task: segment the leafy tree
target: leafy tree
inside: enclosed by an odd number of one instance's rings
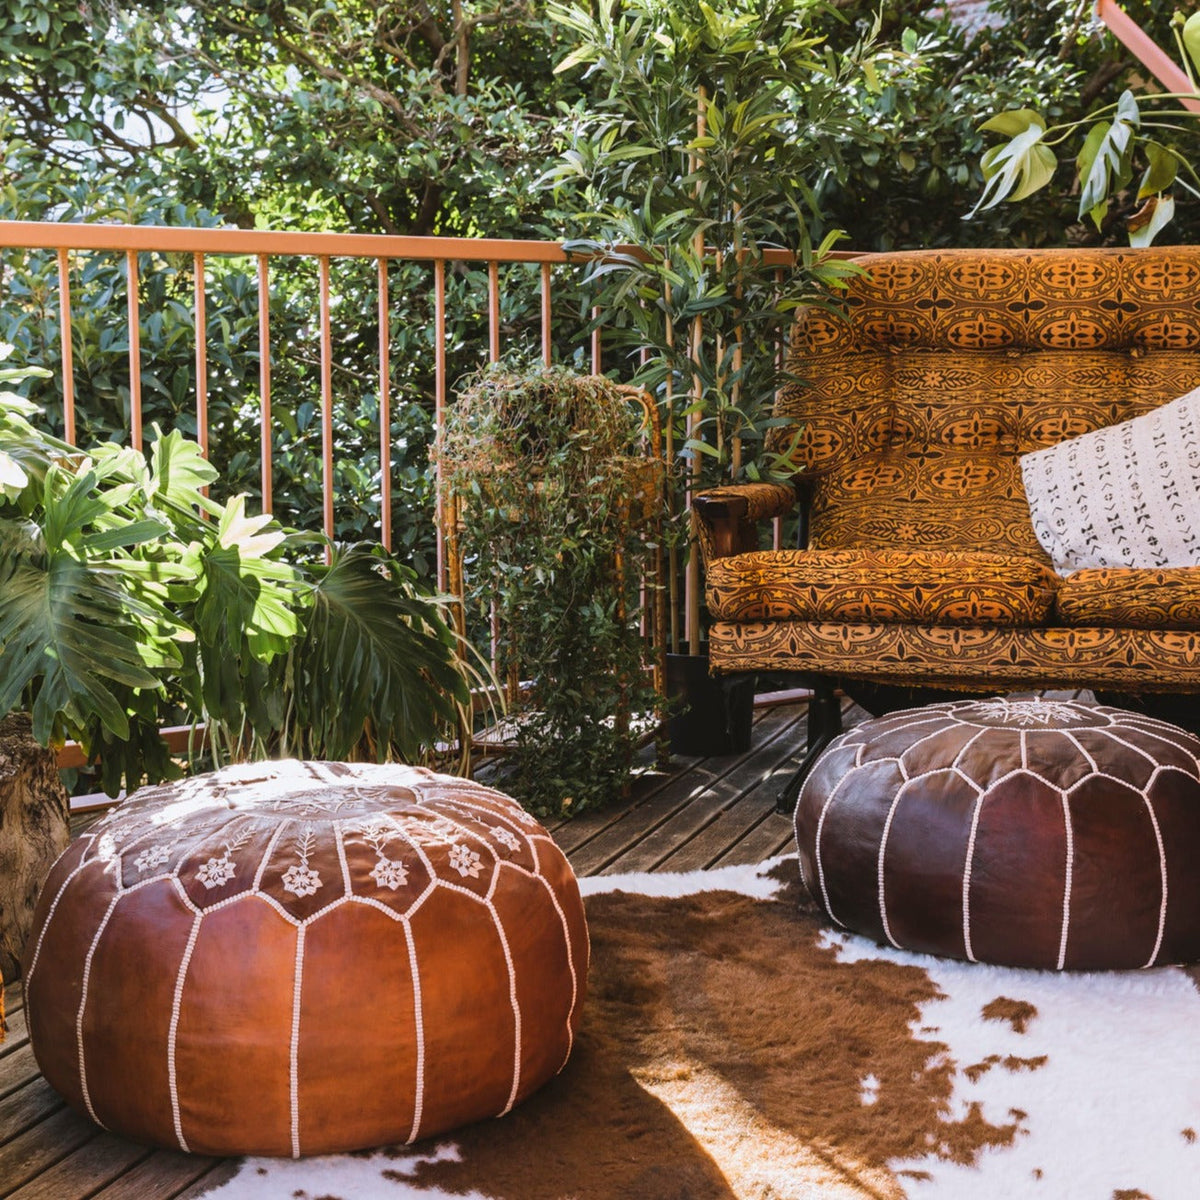
[[[971,33],[914,0],[890,0],[882,8],[882,38],[901,47],[924,67],[902,81],[891,77],[894,67],[879,71],[876,87],[865,80],[854,95],[863,117],[857,138],[844,151],[845,170],[824,180],[819,199],[829,221],[847,230],[850,246],[862,250],[940,246],[1028,245],[1125,241],[1124,218],[1140,206],[1132,191],[1118,197],[1099,228],[1081,223],[1071,175],[1063,171],[1020,205],[996,206],[970,215],[986,185],[980,159],[995,137],[979,127],[989,115],[1008,109],[1032,109],[1054,125],[1075,121],[1114,98],[1121,82],[1137,77],[1140,64],[1093,18],[1090,5],[1073,0],[992,0],[993,26]],[[1127,9],[1161,45],[1171,46],[1174,4],[1161,0],[1134,0]],[[1178,195],[1173,236],[1190,242],[1200,231],[1200,205]],[[876,7],[855,2],[842,6],[859,34],[875,19]],[[849,35],[832,28],[831,40],[841,45]]]
[[[571,94],[550,72],[552,31],[525,5],[493,2],[371,5],[349,0],[301,3],[138,0],[126,5],[11,4],[0,24],[0,133],[6,134],[0,215],[19,218],[108,219],[157,224],[235,224],[406,233],[525,235],[535,231],[542,200],[530,185],[549,154],[554,96]],[[272,382],[281,402],[275,411],[275,509],[292,524],[319,521],[319,361],[312,264],[279,261],[272,266]],[[433,496],[426,463],[432,412],[431,271],[398,264],[392,268],[393,529],[396,545],[422,573],[431,569]],[[339,537],[364,537],[377,531],[380,474],[373,276],[359,265],[334,262],[333,289],[338,316],[333,366]],[[257,491],[258,354],[253,263],[213,259],[209,261],[210,432],[223,495]],[[86,435],[122,436],[130,425],[127,343],[110,322],[125,288],[119,256],[83,257],[74,283],[76,388]],[[194,433],[190,260],[142,256],[140,267],[145,421]],[[0,315],[0,332],[30,361],[57,362],[57,285],[53,255],[4,255],[10,303]],[[469,269],[448,277],[452,378],[479,365],[486,336],[485,275]],[[536,287],[526,284],[506,306],[504,321],[515,342],[536,324]],[[32,389],[47,413],[62,412],[59,385],[51,380]]]
[[[1059,164],[1056,148],[1079,135],[1080,144],[1073,162],[1079,187],[1078,216],[1103,233],[1115,217],[1124,224],[1131,245],[1149,245],[1176,215],[1176,194],[1200,200],[1200,177],[1194,164],[1196,135],[1195,114],[1178,106],[1181,99],[1194,102],[1200,95],[1195,82],[1200,63],[1200,13],[1186,19],[1176,10],[1170,25],[1185,75],[1185,91],[1179,95],[1145,94],[1140,98],[1127,86],[1116,100],[1083,115],[1073,114],[1058,122],[1031,108],[1007,109],[996,114],[981,127],[1010,139],[989,149],[982,160],[985,185],[976,210],[992,209],[1003,200],[1021,201],[1049,185]]]

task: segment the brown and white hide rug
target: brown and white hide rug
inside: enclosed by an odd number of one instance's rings
[[[823,926],[790,858],[757,868],[583,879],[593,950],[590,992],[574,1054],[561,1076],[510,1115],[414,1146],[295,1161],[248,1158],[211,1200],[400,1200],[449,1196],[483,1200],[781,1200],[820,1198],[1192,1200],[1200,1196],[1200,991],[1190,974],[1177,968],[1102,974],[1060,974],[972,965],[898,952]]]

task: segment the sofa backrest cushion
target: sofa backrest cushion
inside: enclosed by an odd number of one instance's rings
[[[1147,412],[1200,384],[1200,246],[1135,249],[913,251],[860,256],[864,274],[851,279],[842,303],[846,318],[809,308],[794,327],[788,368],[798,380],[782,391],[775,412],[795,422],[769,432],[768,448],[783,452],[800,430],[793,460],[801,477],[854,472],[857,460],[927,462],[936,470],[963,451],[1004,460]],[[999,515],[1005,521],[1029,520],[1020,486]],[[814,513],[813,535],[820,543],[822,526]],[[917,490],[937,492],[926,479]],[[960,498],[970,500],[968,478]]]

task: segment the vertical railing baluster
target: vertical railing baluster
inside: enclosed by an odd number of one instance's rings
[[[447,385],[446,374],[446,316],[445,312],[446,296],[446,260],[439,259],[434,261],[435,385],[435,437],[440,446],[444,424]],[[438,589],[443,592],[447,590],[447,569],[445,527],[447,516],[443,508],[442,472],[439,464],[436,471],[436,570]]]
[[[500,358],[500,305],[499,282],[499,262],[489,260],[488,267],[489,363],[497,363]]]
[[[333,419],[331,318],[330,307],[330,258],[321,254],[318,258],[319,278],[320,357],[321,407],[322,415],[322,485],[323,525],[326,536],[333,540],[334,533]]]
[[[60,342],[62,357],[61,361],[64,414],[64,440],[74,445],[76,441],[76,429],[74,397],[72,319],[68,249],[60,248],[57,252],[60,317]]]
[[[775,365],[777,378],[781,378],[785,366],[786,356],[786,333],[781,332],[776,345],[776,356]],[[775,550],[779,550],[782,546],[783,522],[782,517],[775,517],[772,521],[772,545]],[[776,300],[778,300],[778,292],[782,289],[785,277],[783,269],[777,269],[774,274],[776,293]],[[777,386],[774,392],[772,412],[777,412],[780,398],[781,388]]]
[[[390,420],[390,316],[388,270],[388,260],[382,257],[377,259],[380,393],[379,402],[381,499],[381,542],[389,552],[392,546],[391,502],[392,498]]]
[[[261,252],[257,257],[257,269],[260,367],[259,374],[260,396],[260,474],[263,512],[271,512],[273,508],[272,479],[271,386],[269,295],[268,255]]]
[[[194,348],[196,403],[197,441],[205,458],[209,456],[207,353],[207,324],[205,270],[205,255],[197,251],[193,256],[194,296]]]
[[[126,250],[128,347],[130,379],[129,391],[130,399],[130,438],[132,447],[141,452],[143,445],[141,388],[140,321],[138,255],[137,250]]]
[[[541,349],[543,365],[549,367],[552,362],[552,301],[551,292],[552,272],[550,262],[543,262],[541,266]]]

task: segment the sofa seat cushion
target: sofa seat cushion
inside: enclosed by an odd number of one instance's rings
[[[1051,611],[1058,579],[1047,565],[1037,560],[1009,554],[968,551],[865,549],[756,551],[717,560],[710,565],[707,580],[709,610],[718,621],[797,620],[844,622],[922,623],[982,626],[1029,626],[1045,623]]]
[[[1057,617],[1064,625],[1187,630],[1200,630],[1200,566],[1168,569],[1102,568],[1075,571],[1061,582],[1056,600]]]
[[[810,544],[827,550],[869,546],[941,550],[971,549],[1049,561],[1033,530],[1015,446],[994,445],[989,447],[928,446],[921,449],[889,448],[863,455],[813,481],[810,522]]]

